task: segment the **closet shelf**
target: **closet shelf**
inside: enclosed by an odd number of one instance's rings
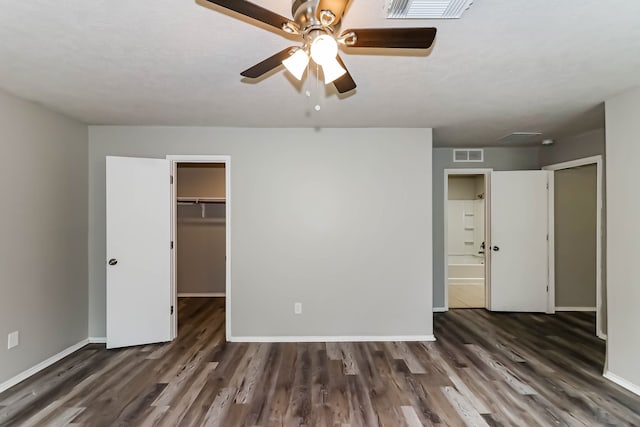
[[[180,203],[198,204],[201,203],[226,203],[226,198],[222,197],[177,197],[177,202]]]

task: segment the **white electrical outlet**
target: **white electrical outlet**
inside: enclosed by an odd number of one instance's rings
[[[10,349],[19,345],[19,333],[20,332],[16,331],[11,333],[8,336],[8,341],[7,348]]]
[[[302,303],[298,303],[300,302],[294,304],[294,313],[297,314],[302,314]]]

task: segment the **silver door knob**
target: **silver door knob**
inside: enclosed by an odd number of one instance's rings
[[[108,261],[108,263],[111,267],[112,266],[116,265],[118,263],[117,259],[116,259],[113,258]]]

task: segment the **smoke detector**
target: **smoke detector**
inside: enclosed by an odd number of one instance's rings
[[[474,0],[388,0],[387,5],[387,18],[392,19],[459,19],[466,10],[470,7]]]

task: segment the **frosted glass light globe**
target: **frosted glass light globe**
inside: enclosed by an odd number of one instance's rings
[[[281,62],[287,69],[297,80],[301,80],[309,62],[309,58],[306,52],[302,49],[297,49],[291,56]]]
[[[332,37],[326,34],[324,34],[317,37],[313,42],[311,46],[311,57],[317,64],[323,66],[327,63],[332,62],[336,57],[338,53],[338,46],[336,40]]]

